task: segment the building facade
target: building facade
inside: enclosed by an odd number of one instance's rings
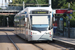
[[[0,0],[0,8],[3,9],[7,9],[5,8],[9,6],[7,5],[12,2],[12,0]]]

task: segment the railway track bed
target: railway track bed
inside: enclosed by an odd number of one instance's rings
[[[1,31],[0,32],[0,50],[16,50],[16,49],[12,43],[8,38],[5,32]]]
[[[37,42],[30,43],[20,38],[13,33],[13,32],[8,32],[8,31],[2,32],[2,34],[4,34],[5,35],[5,38],[4,39],[6,38],[6,40],[10,41],[8,43],[11,43],[11,44],[6,44],[5,43],[3,44],[1,43],[2,44],[2,47],[1,47],[1,45],[0,45],[1,48],[6,48],[4,50],[70,50],[69,48],[64,47],[57,44],[55,44],[51,42],[50,43],[46,43],[46,42],[40,42],[40,43],[39,42],[36,43]],[[9,37],[11,38],[14,43],[17,46],[17,48],[13,44],[8,38],[6,38],[7,37],[7,33]],[[3,45],[6,45],[6,46]],[[3,39],[2,37],[1,37]],[[0,32],[1,33],[1,32]],[[6,42],[7,43],[7,42]],[[4,46],[4,47],[3,46]],[[7,46],[7,47],[6,47]]]

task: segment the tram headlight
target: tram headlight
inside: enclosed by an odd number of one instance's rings
[[[38,34],[36,32],[32,32],[32,34]]]
[[[32,34],[36,34],[38,33],[34,33]]]
[[[50,32],[46,32],[46,34],[50,34]]]

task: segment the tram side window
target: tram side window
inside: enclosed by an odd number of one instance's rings
[[[21,19],[21,26],[24,27],[25,22],[25,18]]]
[[[25,19],[23,17],[21,20],[21,26],[20,24],[21,28],[20,26],[21,32],[22,34],[24,29]]]

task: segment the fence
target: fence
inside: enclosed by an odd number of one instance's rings
[[[21,6],[8,6],[8,8],[7,6],[5,10],[22,10],[24,8]],[[0,10],[2,10],[1,8]]]
[[[75,28],[70,28],[70,38],[75,38]],[[68,37],[68,28],[65,27],[64,30],[64,36],[67,37]]]
[[[57,29],[58,28],[54,28],[54,35],[59,36],[63,36],[63,35],[64,34],[64,38],[65,37],[69,38],[68,37],[68,28],[66,27],[64,28],[64,32],[65,33],[60,33]],[[75,28],[70,28],[70,38],[75,38]]]

